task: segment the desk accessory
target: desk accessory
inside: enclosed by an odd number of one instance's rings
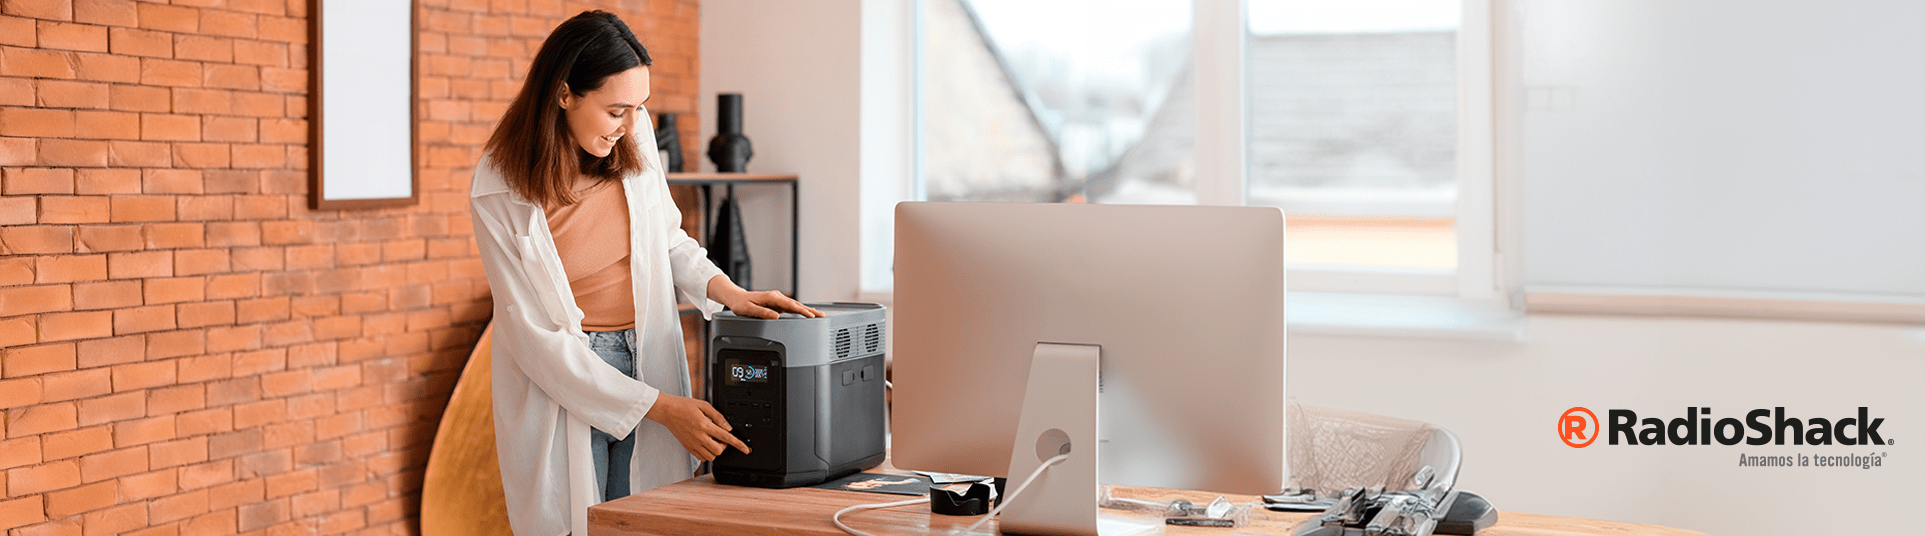
[[[971,481],[964,492],[959,493],[936,485],[930,486],[931,510],[935,514],[955,516],[971,516],[987,514],[994,502],[992,485],[978,481]]]
[[[1234,528],[1242,526],[1249,510],[1249,506],[1233,504],[1226,497],[1220,496],[1207,505],[1197,505],[1185,500],[1177,500],[1170,503],[1164,514],[1164,520],[1167,525]]]

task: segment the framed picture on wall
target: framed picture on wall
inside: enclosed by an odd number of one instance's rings
[[[310,0],[310,91],[309,100],[310,152],[309,207],[318,210],[353,209],[414,205],[419,200],[415,144],[415,47],[414,2],[387,0]]]

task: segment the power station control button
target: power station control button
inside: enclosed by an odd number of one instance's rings
[[[860,371],[860,379],[864,381],[868,381],[872,379],[874,375],[873,372],[874,366],[864,366]]]
[[[847,386],[853,384],[855,380],[855,371],[843,371],[841,374],[841,385]]]

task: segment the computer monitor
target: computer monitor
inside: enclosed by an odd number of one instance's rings
[[[1012,486],[1067,442],[1070,455],[1008,506],[1000,522],[1005,533],[1079,531],[1096,518],[1096,483],[1258,494],[1276,493],[1285,483],[1286,362],[1284,216],[1278,208],[907,202],[897,205],[893,334],[892,459],[902,469],[1009,477]],[[1012,519],[1026,502],[1036,506],[1022,516],[1056,517],[1038,526]],[[1087,449],[1085,433],[1094,433],[1100,448]],[[1068,499],[1045,497],[1068,492]]]

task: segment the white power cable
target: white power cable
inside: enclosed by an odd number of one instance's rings
[[[887,503],[880,503],[857,505],[845,508],[836,512],[832,518],[833,523],[843,531],[856,536],[874,536],[874,535],[854,529],[840,521],[840,516],[856,510],[885,508],[923,503],[929,502],[930,498],[925,497],[916,499]]]
[[[1062,454],[1047,460],[1033,472],[1006,496],[1000,500],[997,506],[975,523],[964,529],[960,533],[971,533],[996,516],[1030,484],[1046,470],[1068,458],[1069,454]],[[840,529],[854,536],[873,536],[875,535],[854,529],[843,523],[839,518],[844,514],[859,510],[888,508],[929,502],[929,497],[895,502],[867,504],[851,506],[838,511],[832,517],[832,522]]]

